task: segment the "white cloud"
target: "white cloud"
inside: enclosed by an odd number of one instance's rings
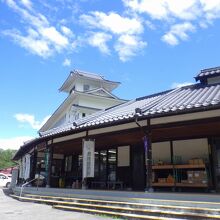
[[[0,138],[0,148],[3,149],[16,149],[14,150],[20,149],[18,148],[24,144],[24,142],[25,142],[30,140],[34,138],[35,137],[27,136],[17,136],[19,137],[5,138]]]
[[[23,5],[29,9],[32,9],[32,2],[29,0],[20,0]]]
[[[32,29],[28,30],[29,34],[25,36],[22,36],[20,32],[16,30],[9,30],[3,31],[3,34],[7,36],[9,36],[17,43],[22,47],[26,49],[30,52],[34,54],[38,55],[44,58],[46,58],[52,55],[53,51],[50,47],[50,45],[48,41],[44,39],[39,38],[38,36],[39,36],[37,32]]]
[[[73,36],[73,32],[67,27],[65,26],[61,26],[61,31],[67,36],[73,37],[71,36]]]
[[[124,5],[133,13],[137,13],[139,15],[143,17],[141,18],[147,20],[151,19],[151,22],[158,20],[161,22],[162,29],[167,28],[169,29],[165,35],[163,35],[162,40],[172,45],[176,45],[179,44],[180,40],[185,40],[189,38],[187,32],[192,32],[199,28],[207,28],[211,24],[212,24],[214,19],[220,18],[220,0],[187,0],[189,1],[171,0],[123,0]],[[180,29],[183,28],[183,30]]]
[[[91,12],[87,15],[81,15],[80,19],[84,24],[89,25],[90,28],[98,31],[88,38],[88,43],[93,46],[97,47],[102,53],[109,54],[110,50],[107,45],[106,41],[115,40],[114,48],[118,55],[120,60],[124,62],[128,60],[132,57],[144,47],[146,46],[146,42],[142,41],[140,35],[143,33],[144,29],[142,22],[138,17],[124,17],[114,12],[111,12],[107,14],[102,12],[94,11],[96,12]]]
[[[59,32],[57,31],[55,27],[49,27],[45,28],[41,28],[39,29],[39,33],[41,34],[44,39],[49,40],[49,42],[53,43],[56,48],[61,49],[67,47],[68,43],[69,45],[68,39]]]
[[[43,14],[39,13],[33,9],[31,1],[27,0],[22,0],[21,5],[17,4],[14,0],[6,0],[7,5],[20,15],[26,25],[26,33],[20,31],[15,29],[10,29],[1,32],[10,37],[18,44],[22,47],[26,49],[30,52],[39,56],[46,58],[52,55],[57,52],[60,53],[63,49],[68,50],[72,49],[71,44],[73,36],[72,34],[67,35],[67,32],[71,34],[71,30],[64,26],[62,26],[60,31],[54,26],[52,26],[48,20]],[[31,8],[31,10],[26,10],[29,9]]]
[[[188,22],[187,22],[180,24],[176,24],[172,26],[171,27],[171,28],[162,38],[163,41],[171,45],[175,45],[179,44],[179,40],[186,40],[188,39],[188,35],[187,32],[191,32],[195,31],[195,27],[190,23]]]
[[[197,16],[200,16],[201,12],[199,9],[200,4],[199,0],[182,1],[176,0],[156,0],[158,1],[152,0],[123,0],[124,4],[132,10],[133,10],[139,13],[145,13],[149,15],[152,19],[164,20],[168,20],[172,18],[175,18],[187,20],[192,20],[196,19]]]
[[[68,66],[68,68],[71,64],[71,60],[67,58],[63,61],[62,65],[64,66]]]
[[[101,32],[96,32],[98,33],[94,33],[88,38],[88,42],[91,46],[96,47],[103,53],[106,54],[110,54],[110,51],[106,43],[108,43],[106,42],[112,39],[112,36],[108,34]]]
[[[147,46],[147,43],[140,40],[137,36],[133,35],[128,35],[124,34],[126,35],[121,35],[118,40],[118,41],[115,46],[115,50],[118,52],[120,60],[124,62],[128,60],[132,57],[135,56],[138,51],[142,49],[146,46]]]
[[[175,82],[171,85],[171,88],[175,89],[173,88],[178,88],[190,85],[194,84],[191,82],[187,82],[179,83]]]
[[[45,117],[42,121],[38,121],[36,120],[34,115],[19,113],[17,114],[16,114],[13,116],[17,119],[16,120],[22,123],[27,123],[34,129],[35,129],[39,130],[46,122],[49,118],[50,116]]]
[[[110,14],[104,14],[106,13],[95,11],[97,12],[91,12],[90,15],[85,15],[85,14],[80,16],[81,21],[87,25],[90,25],[91,28],[97,28],[101,29],[105,31],[108,31],[114,34],[135,34],[142,33],[143,31],[143,27],[139,19],[137,18],[133,18],[123,17],[116,13],[112,12],[108,13]]]

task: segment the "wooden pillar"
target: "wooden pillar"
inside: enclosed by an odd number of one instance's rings
[[[146,155],[147,153],[146,158],[147,158],[146,163],[147,169],[146,167],[147,175],[147,190],[150,191],[152,190],[152,148],[151,135],[151,131],[150,120],[148,117],[147,122],[147,129],[148,127],[147,134],[147,146]]]
[[[50,144],[50,146],[47,146],[46,151],[45,159],[45,163],[46,179],[46,187],[48,187],[49,188],[51,184],[51,174],[52,166],[53,152],[53,148]]]

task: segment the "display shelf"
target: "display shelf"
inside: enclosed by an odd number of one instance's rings
[[[205,164],[182,164],[180,165],[174,165],[174,168],[179,169],[198,169],[196,168],[201,169],[203,169],[201,168],[205,169]]]
[[[202,187],[200,188],[204,187],[204,188],[208,187],[208,184],[198,183],[176,183],[175,185],[178,187]]]
[[[159,169],[157,170],[162,169],[173,169],[173,165],[153,165],[152,168],[154,170]]]
[[[202,171],[206,171],[206,167],[207,168],[205,164],[166,164],[162,165],[153,165],[152,167],[152,171],[153,169],[157,178],[166,178],[165,174],[166,175],[168,176],[169,174],[173,176],[175,180],[175,182],[174,183],[162,182],[156,182],[152,183],[152,186],[155,187],[186,187],[191,188],[189,187],[196,188],[207,188],[209,187],[207,183],[188,183],[186,182],[182,183],[181,180],[186,178],[187,173],[188,171],[197,172]],[[156,181],[158,180],[156,179],[155,179]]]
[[[152,186],[157,186],[166,187],[170,187],[175,186],[175,183],[170,183],[164,182],[166,183],[160,182],[162,183],[158,182],[154,182],[153,184],[152,182]]]

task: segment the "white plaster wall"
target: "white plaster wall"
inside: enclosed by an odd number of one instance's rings
[[[99,82],[95,82],[87,80],[78,79],[75,84],[75,88],[78,92],[79,91],[83,92],[83,85],[88,85],[90,86],[89,90],[96,89],[96,88],[100,88],[100,84]]]
[[[174,156],[181,156],[182,160],[182,163],[188,163],[189,160],[193,158],[208,158],[208,142],[207,138],[203,138],[201,139],[195,139],[185,140],[173,141],[173,146]]]
[[[152,143],[152,156],[153,162],[154,164],[158,163],[159,159],[160,160],[166,163],[170,163],[171,161],[170,143],[171,142],[158,142],[156,143]]]
[[[83,96],[85,97],[81,97],[79,101],[79,105],[84,106],[92,107],[93,108],[104,109],[118,104],[119,102],[117,100],[111,99],[102,99],[102,100],[99,98],[93,97],[91,96],[87,97]]]

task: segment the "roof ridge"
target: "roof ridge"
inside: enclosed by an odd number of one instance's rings
[[[175,89],[169,89],[171,90],[167,90],[160,92],[149,95],[136,98],[135,100],[138,101],[145,99],[154,97],[155,96],[161,95],[171,91]]]
[[[209,71],[216,70],[220,69],[220,66],[215,67],[209,68],[203,69],[199,72],[205,72]]]

